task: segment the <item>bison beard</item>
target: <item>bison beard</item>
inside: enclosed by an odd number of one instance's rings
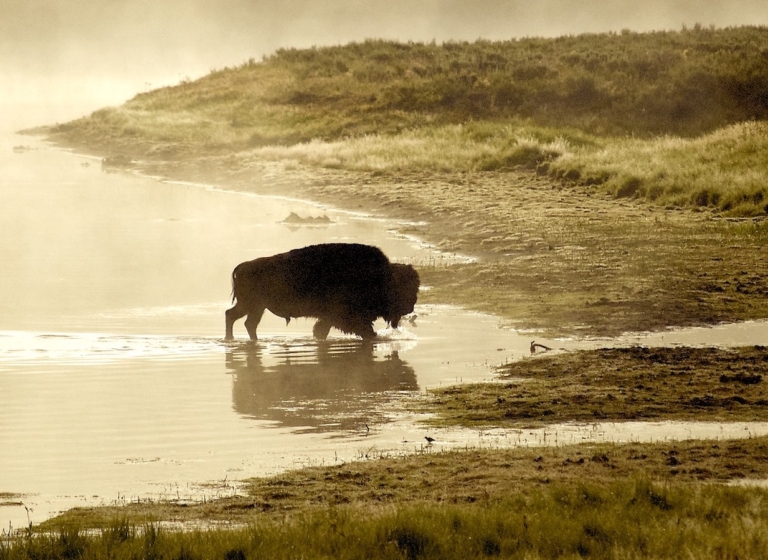
[[[412,312],[416,303],[419,286],[419,276],[412,266],[392,263],[378,248],[366,245],[337,243],[315,245],[241,263],[233,270],[232,277],[234,307],[226,311],[226,339],[233,339],[233,322],[247,315],[245,326],[251,339],[257,340],[256,330],[263,314],[266,309],[289,322],[294,317],[312,317],[318,319],[313,328],[314,337],[324,340],[332,327],[368,339],[375,337],[373,322],[380,316],[396,329],[402,316]]]

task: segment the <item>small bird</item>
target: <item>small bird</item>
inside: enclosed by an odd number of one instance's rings
[[[431,445],[435,440],[435,439],[429,436],[425,436],[426,441]]]
[[[535,354],[537,348],[547,351],[551,350],[551,348],[539,343],[532,341],[530,345],[530,350],[531,354]]]

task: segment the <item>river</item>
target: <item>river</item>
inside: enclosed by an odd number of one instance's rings
[[[236,492],[242,479],[311,464],[331,464],[375,455],[420,451],[429,432],[412,416],[397,412],[397,401],[435,386],[492,379],[492,366],[528,355],[531,335],[499,328],[497,318],[444,306],[417,306],[415,320],[394,331],[378,324],[382,337],[373,347],[333,331],[328,343],[319,344],[311,338],[311,321],[284,322],[266,312],[256,346],[247,342],[242,322],[236,323],[236,342],[224,343],[224,312],[230,304],[230,273],[238,262],[319,242],[357,242],[378,245],[392,260],[420,264],[444,258],[427,245],[397,234],[397,224],[302,201],[230,192],[209,186],[166,182],[125,172],[105,172],[97,159],[60,150],[32,137],[0,133],[0,342],[0,522],[20,527],[76,505],[115,504],[148,499],[200,500]],[[554,438],[566,441],[654,439],[676,432],[667,425],[560,426],[537,431],[441,431],[440,445],[541,445]],[[663,344],[764,343],[768,338],[766,323],[631,336],[617,341],[548,341],[567,349],[631,343]],[[768,432],[765,425],[715,425],[679,425],[676,437],[727,437]],[[327,217],[325,225],[285,223],[291,212],[303,218]]]

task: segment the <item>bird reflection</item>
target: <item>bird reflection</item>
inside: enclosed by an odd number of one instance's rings
[[[236,413],[252,418],[273,421],[280,425],[311,432],[359,430],[364,436],[368,424],[385,421],[380,405],[395,398],[398,393],[418,391],[415,370],[399,357],[397,350],[388,347],[359,341],[336,341],[278,345],[246,343],[228,348],[226,352],[226,369],[233,377],[233,403]]]

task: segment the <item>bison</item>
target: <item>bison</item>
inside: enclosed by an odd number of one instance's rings
[[[332,327],[368,339],[374,338],[373,322],[380,317],[395,329],[403,316],[412,312],[417,299],[420,282],[418,274],[412,266],[390,262],[379,248],[358,244],[332,243],[315,245],[241,263],[232,272],[233,301],[235,305],[226,311],[226,340],[233,339],[233,323],[247,314],[245,326],[251,339],[257,340],[256,331],[265,309],[286,320],[286,325],[292,318],[309,317],[318,319],[313,328],[313,337],[324,340]]]

